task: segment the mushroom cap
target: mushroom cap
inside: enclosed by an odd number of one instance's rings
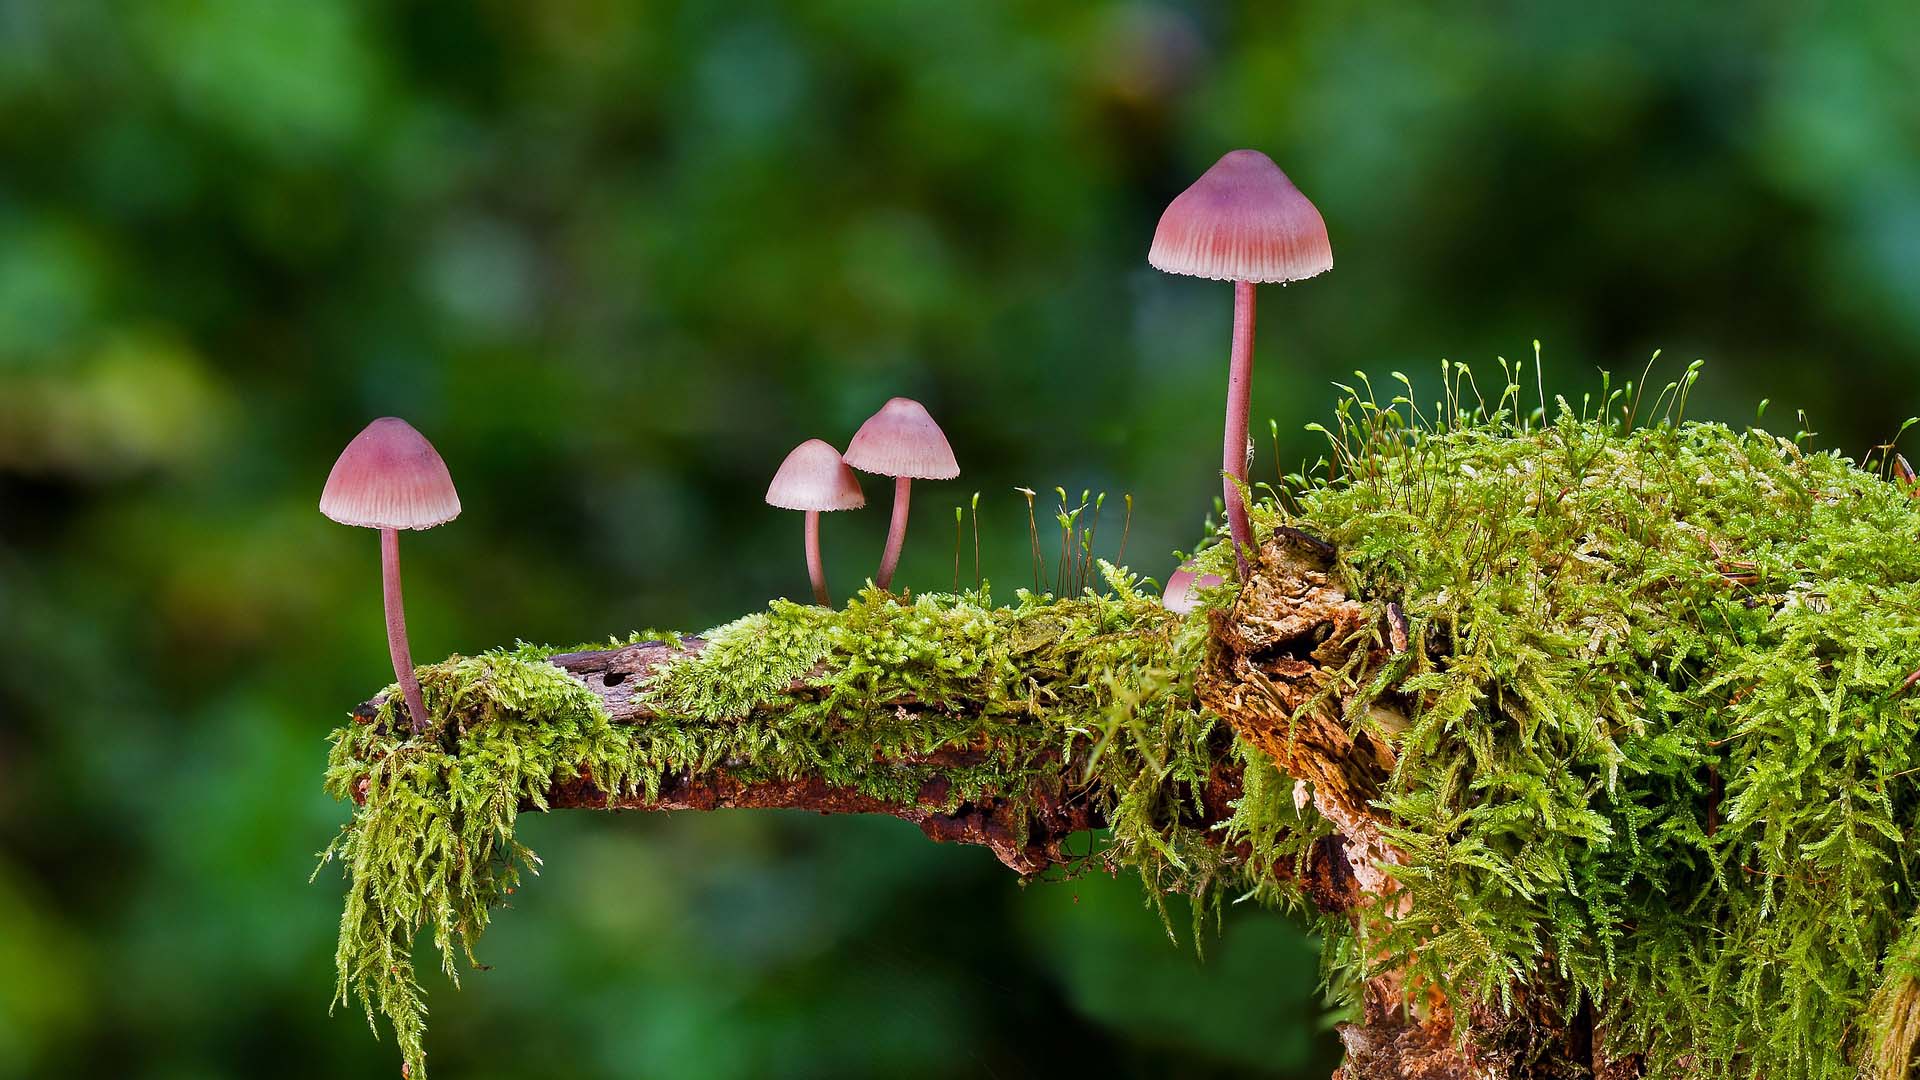
[[[946,436],[919,402],[895,396],[864,423],[850,442],[844,456],[845,462],[855,468],[874,474],[919,479],[950,479],[958,476],[960,471]]]
[[[769,486],[764,500],[770,505],[791,510],[832,511],[860,508],[866,504],[855,473],[846,464],[836,448],[821,439],[810,439],[795,447],[785,458]]]
[[[1210,573],[1196,574],[1193,569],[1193,560],[1187,560],[1169,577],[1163,591],[1163,606],[1178,614],[1189,614],[1199,603],[1199,590],[1217,587],[1225,583],[1222,576]]]
[[[334,464],[318,505],[324,515],[342,524],[381,529],[426,529],[448,522],[460,514],[460,502],[444,462],[432,445],[416,430],[400,418],[386,417],[374,420],[348,444]]]
[[[1244,148],[1228,153],[1168,205],[1159,221],[1149,254],[1149,264],[1162,271],[1211,279],[1257,282],[1286,282],[1312,277],[1333,267],[1330,244],[1321,214],[1265,153]]]

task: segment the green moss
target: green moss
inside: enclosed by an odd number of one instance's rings
[[[413,940],[430,927],[447,976],[457,984],[456,953],[473,962],[473,949],[495,908],[519,885],[522,870],[537,871],[538,856],[514,840],[514,824],[522,802],[542,807],[552,781],[586,771],[614,790],[629,789],[638,779],[635,747],[608,720],[600,701],[583,684],[539,659],[539,650],[523,647],[420,669],[428,710],[463,719],[458,754],[448,753],[437,730],[420,739],[394,736],[393,688],[372,723],[354,723],[335,732],[325,788],[337,798],[363,800],[351,820],[320,856],[320,869],[338,859],[349,882],[336,956],[338,1004],[359,998],[373,1026],[376,1012],[387,1017],[413,1074],[422,1075],[426,1005],[412,962]]]
[[[444,723],[459,718],[458,753],[448,752],[441,730],[418,739],[392,733],[391,709],[336,732],[327,785],[341,799],[362,791],[364,800],[322,859],[344,862],[349,888],[338,953],[339,997],[389,1019],[414,1076],[423,1070],[424,998],[409,957],[414,937],[429,926],[450,978],[459,954],[469,959],[490,914],[538,859],[513,841],[516,812],[523,803],[538,806],[551,784],[585,774],[605,788],[654,795],[664,776],[720,766],[743,782],[812,776],[886,801],[912,802],[936,774],[946,782],[946,809],[989,796],[1021,803],[1037,790],[1087,782],[1084,796],[1113,826],[1101,857],[1138,869],[1154,888],[1204,894],[1238,879],[1180,812],[1231,742],[1219,721],[1199,710],[1190,680],[1201,638],[1122,572],[1105,566],[1107,590],[1064,600],[1021,594],[1014,605],[995,607],[985,593],[918,596],[908,603],[870,589],[837,611],[783,602],[707,633],[707,647],[670,661],[649,683],[648,702],[661,715],[642,725],[613,725],[586,687],[544,661],[551,651],[527,646],[420,669],[429,708]],[[935,750],[990,747],[985,759],[966,765],[912,764]],[[804,676],[810,692],[789,694],[790,684]]]
[[[1399,757],[1378,804],[1403,852],[1404,907],[1328,926],[1328,981],[1351,1006],[1367,962],[1408,968],[1455,999],[1506,1007],[1521,989],[1599,1008],[1615,1048],[1645,1054],[1650,1076],[1842,1078],[1863,1062],[1886,1078],[1902,1074],[1915,1030],[1920,937],[1907,851],[1920,817],[1920,706],[1904,681],[1920,664],[1920,510],[1901,487],[1844,459],[1756,429],[1678,423],[1686,386],[1670,387],[1659,423],[1634,426],[1632,396],[1605,389],[1583,412],[1559,401],[1551,421],[1516,421],[1517,385],[1486,406],[1460,370],[1448,372],[1448,401],[1429,414],[1355,393],[1337,409],[1324,468],[1290,478],[1255,510],[1261,529],[1291,523],[1337,544],[1339,580],[1358,600],[1401,604],[1414,647],[1361,658],[1344,675],[1351,722],[1377,725],[1377,700],[1409,718],[1404,730],[1378,731]],[[337,732],[328,790],[366,797],[326,855],[347,865],[339,992],[391,1020],[408,1061],[420,1067],[424,1009],[409,957],[414,935],[430,926],[449,975],[533,855],[513,843],[514,813],[556,781],[587,773],[603,786],[651,791],[668,772],[725,765],[742,779],[813,776],[890,800],[912,798],[933,770],[903,762],[944,747],[993,746],[986,761],[945,771],[951,804],[1085,778],[1114,828],[1100,859],[1139,870],[1149,892],[1294,900],[1267,872],[1326,828],[1295,810],[1291,782],[1197,705],[1192,681],[1208,646],[1204,619],[1171,617],[1123,571],[1104,566],[1104,589],[1064,599],[1027,594],[996,607],[984,592],[898,599],[867,591],[836,612],[782,602],[710,633],[708,648],[673,661],[650,685],[657,721],[616,728],[591,695],[526,646],[422,670],[431,710],[461,720],[460,752],[389,734],[389,716]],[[1248,857],[1235,861],[1179,821],[1210,769],[1228,754],[1245,763],[1245,792],[1225,830]],[[1199,554],[1203,569],[1224,570],[1228,554],[1216,544]]]
[[[1617,1048],[1646,1054],[1649,1076],[1853,1077],[1855,1060],[1875,1052],[1861,1024],[1885,956],[1914,907],[1908,849],[1920,820],[1920,707],[1903,683],[1920,664],[1920,511],[1905,489],[1846,460],[1761,431],[1697,424],[1627,428],[1617,393],[1585,419],[1563,401],[1552,424],[1516,425],[1504,413],[1446,427],[1354,397],[1339,412],[1331,480],[1297,481],[1264,521],[1294,520],[1339,545],[1340,573],[1355,596],[1403,605],[1415,648],[1382,670],[1355,673],[1355,716],[1370,696],[1392,697],[1412,719],[1393,739],[1400,761],[1380,804],[1409,863],[1395,872],[1413,901],[1399,918],[1374,914],[1376,946],[1455,996],[1505,1005],[1519,986],[1598,1004]],[[1910,981],[1912,943],[1889,973]]]

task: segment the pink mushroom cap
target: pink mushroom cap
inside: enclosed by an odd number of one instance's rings
[[[1317,209],[1264,153],[1244,148],[1228,153],[1168,205],[1161,217],[1148,255],[1149,264],[1162,271],[1211,279],[1263,283],[1301,280],[1332,269],[1332,253],[1324,220]]]
[[[861,508],[866,503],[856,475],[845,463],[839,451],[830,444],[820,439],[809,439],[793,449],[780,466],[768,488],[765,500],[769,505],[792,510],[817,511],[832,511]]]
[[[328,517],[343,524],[380,529],[413,530],[432,528],[456,518],[462,507],[444,461],[427,439],[401,418],[387,417],[374,420],[347,445],[333,466],[320,498],[319,509]]]
[[[1199,591],[1223,585],[1225,579],[1220,575],[1208,573],[1198,574],[1194,573],[1192,560],[1188,560],[1169,576],[1163,592],[1163,606],[1177,614],[1187,614],[1194,610],[1199,602]]]
[[[850,442],[844,456],[845,462],[853,467],[873,474],[918,479],[950,479],[959,476],[959,467],[945,435],[921,404],[910,399],[894,397],[865,422]]]

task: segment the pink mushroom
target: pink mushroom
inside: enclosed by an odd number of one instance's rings
[[[1169,577],[1163,592],[1163,606],[1173,612],[1184,615],[1194,610],[1198,605],[1200,591],[1224,585],[1224,579],[1219,575],[1209,573],[1195,574],[1193,560],[1187,560]]]
[[[780,508],[805,511],[805,553],[815,599],[821,606],[831,606],[819,543],[819,513],[861,508],[866,502],[856,476],[833,446],[819,439],[808,439],[789,453],[770,484],[765,499],[768,504]]]
[[[1255,322],[1255,283],[1302,280],[1332,268],[1332,254],[1324,222],[1317,209],[1264,153],[1244,148],[1228,153],[1171,203],[1161,217],[1149,253],[1149,264],[1166,272],[1234,282],[1234,320],[1223,452],[1225,502],[1241,578],[1246,575],[1246,556],[1254,542],[1240,488],[1245,482],[1249,457],[1247,435]]]
[[[391,658],[415,734],[425,730],[428,718],[420,686],[413,668],[405,626],[398,549],[398,530],[431,528],[456,518],[462,508],[446,467],[433,445],[402,419],[387,417],[373,421],[347,445],[332,468],[319,503],[320,512],[339,523],[380,530],[384,609]]]
[[[882,590],[890,587],[899,560],[909,513],[911,479],[950,479],[958,476],[960,471],[946,436],[919,402],[895,396],[863,424],[850,443],[844,456],[845,463],[862,471],[895,478],[895,496],[887,542],[874,581]]]

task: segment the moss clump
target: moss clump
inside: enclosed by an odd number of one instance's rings
[[[1233,752],[1224,726],[1197,706],[1191,679],[1203,641],[1122,571],[1107,566],[1105,592],[1064,599],[1021,593],[1013,605],[994,607],[986,594],[922,595],[907,603],[870,589],[835,611],[784,602],[707,633],[707,647],[670,662],[649,681],[648,700],[660,716],[644,724],[614,725],[586,687],[545,661],[551,650],[525,646],[421,669],[428,705],[443,727],[457,721],[457,752],[442,729],[417,739],[393,730],[391,707],[335,733],[327,790],[362,802],[321,860],[344,862],[349,887],[337,958],[340,1002],[355,998],[390,1021],[413,1076],[422,1076],[425,1006],[410,956],[413,937],[430,925],[449,978],[458,953],[469,958],[490,914],[538,859],[512,838],[521,805],[540,807],[551,784],[584,775],[614,793],[656,794],[663,777],[717,767],[742,782],[809,777],[892,802],[911,803],[936,773],[948,784],[945,810],[988,797],[1023,804],[1037,791],[1075,787],[1112,825],[1101,860],[1138,869],[1156,897],[1169,890],[1202,893],[1239,879],[1210,842],[1180,820],[1220,755]],[[991,752],[972,764],[914,764],[935,750],[985,747]],[[1262,835],[1269,861],[1282,839]],[[803,677],[807,693],[788,692]]]
[[[518,886],[522,869],[537,871],[538,856],[514,840],[514,824],[522,802],[542,807],[552,780],[586,770],[614,790],[637,783],[635,748],[608,720],[599,700],[583,685],[526,648],[449,661],[420,671],[429,711],[462,718],[459,753],[447,753],[438,730],[418,738],[406,737],[407,725],[394,723],[395,688],[372,720],[335,731],[325,787],[335,798],[361,800],[352,819],[320,855],[320,868],[340,860],[349,883],[336,954],[338,1004],[359,998],[372,1026],[377,1012],[387,1017],[413,1075],[422,1075],[426,1004],[411,960],[414,938],[430,926],[448,977],[457,983],[456,952],[473,962],[473,948],[488,924],[491,910]]]
[[[1911,1041],[1915,940],[1900,929],[1915,908],[1910,848],[1920,822],[1920,707],[1905,680],[1920,664],[1920,510],[1903,485],[1766,432],[1700,424],[1629,427],[1618,392],[1585,418],[1562,400],[1552,423],[1514,423],[1505,409],[1438,423],[1355,396],[1340,409],[1330,479],[1296,480],[1264,520],[1306,526],[1339,546],[1339,573],[1355,597],[1400,603],[1412,629],[1409,652],[1354,675],[1346,716],[1365,717],[1370,698],[1389,698],[1412,722],[1389,737],[1399,762],[1378,803],[1408,864],[1394,871],[1411,901],[1402,914],[1370,913],[1371,948],[1462,1000],[1506,1007],[1521,989],[1599,1008],[1616,1051],[1645,1054],[1648,1076],[1852,1078],[1856,1060],[1906,1062],[1884,1044]],[[1877,1023],[1865,1023],[1890,948]]]

